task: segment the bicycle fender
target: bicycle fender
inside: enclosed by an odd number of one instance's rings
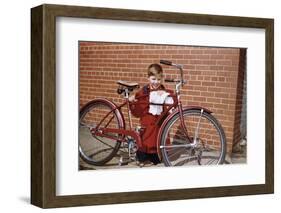
[[[160,150],[161,137],[163,134],[164,129],[165,127],[172,117],[179,113],[179,111],[178,109],[174,111],[174,112],[167,116],[167,117],[163,122],[159,130],[157,138],[157,153],[160,160],[162,160],[161,149]],[[209,114],[213,113],[213,112],[206,108],[198,106],[186,106],[188,107],[183,107],[182,111],[191,110],[197,110],[201,111],[203,108],[203,111],[209,113]]]

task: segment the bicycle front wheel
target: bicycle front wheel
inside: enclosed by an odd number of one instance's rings
[[[115,110],[112,111],[114,104],[106,100],[98,99],[91,102],[86,105],[80,110],[79,137],[79,152],[82,159],[86,162],[93,165],[99,166],[103,165],[109,161],[115,156],[118,151],[120,147],[120,142],[113,138],[121,138],[117,133],[108,133],[109,137],[96,135],[95,133],[91,131],[99,125],[99,128],[123,128],[124,124],[122,119],[118,115],[119,111]]]
[[[165,166],[199,165],[214,165],[224,163],[226,151],[226,140],[224,132],[221,126],[214,116],[213,116],[207,112],[192,109],[192,110],[183,110],[183,120],[187,130],[188,135],[187,137],[183,130],[179,113],[172,117],[163,130],[160,147],[162,156]]]

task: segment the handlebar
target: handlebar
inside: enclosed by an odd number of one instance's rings
[[[180,81],[181,80],[173,79],[166,79],[163,81],[170,83],[179,83]]]
[[[177,64],[171,63],[173,62],[166,60],[162,60],[161,58],[160,63],[163,64],[170,66],[173,66],[179,69],[180,71],[180,75],[181,79],[180,80],[176,79],[165,79],[165,82],[172,82],[181,83],[181,85],[184,85],[186,82],[187,81],[183,79],[183,65]]]
[[[165,60],[160,60],[160,63],[167,65],[172,66],[173,63],[171,61]]]
[[[183,82],[184,84],[188,82],[185,80],[181,81],[180,79],[166,79],[163,81],[170,83],[179,83]]]

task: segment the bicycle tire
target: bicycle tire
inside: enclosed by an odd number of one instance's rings
[[[79,155],[86,163],[97,166],[101,166],[105,164],[111,160],[117,153],[120,147],[120,142],[118,141],[111,140],[105,137],[96,136],[89,131],[90,127],[92,127],[96,124],[100,122],[100,119],[113,109],[115,108],[115,105],[107,99],[96,99],[86,104],[80,111],[79,126]],[[117,128],[124,128],[124,121],[120,111],[116,109],[110,113],[112,113],[113,119],[116,123],[114,127]],[[88,127],[88,133],[83,130],[86,125],[86,131]],[[88,115],[88,121],[85,119],[86,115]],[[89,122],[89,124],[85,125],[85,121]],[[90,123],[89,119],[92,119]],[[83,140],[83,137],[87,139]],[[103,148],[102,143],[104,146]]]
[[[205,161],[208,156],[202,155],[203,152],[202,150],[199,151],[191,147],[187,148],[185,144],[191,143],[195,137],[192,135],[194,131],[188,131],[188,134],[192,141],[188,141],[185,136],[183,138],[182,134],[179,138],[176,138],[177,134],[179,135],[172,127],[176,122],[180,122],[180,115],[181,114],[177,113],[170,119],[164,128],[162,136],[160,142],[160,147],[161,153],[163,160],[165,166],[176,166],[188,164],[196,164],[195,160],[200,166],[201,160]],[[207,120],[205,125],[205,123],[199,124],[204,126],[200,132],[204,130],[204,134],[200,135],[197,140],[201,143],[200,145],[204,148],[204,146],[208,146],[208,152],[206,148],[206,153],[210,155],[209,158],[215,158],[214,154],[219,154],[216,164],[223,164],[225,160],[226,150],[226,139],[224,131],[220,124],[214,116],[207,112],[203,111],[201,119]],[[186,123],[188,116],[201,116],[201,109],[187,109],[183,111],[183,115]],[[186,124],[188,130],[192,128],[191,125],[195,129],[198,123],[189,121],[190,124]],[[207,142],[209,136],[213,140],[219,137],[219,148],[215,149],[218,144],[216,141],[212,141],[214,145],[210,145],[211,141],[208,141]],[[218,135],[216,136],[207,126],[210,122],[216,131],[217,131]],[[197,156],[193,155],[197,151],[202,154]],[[185,156],[186,158],[183,162],[183,160],[180,161],[181,156]],[[205,133],[207,132],[209,132],[209,135]],[[176,162],[172,162],[173,159]],[[174,148],[174,150],[171,149]]]

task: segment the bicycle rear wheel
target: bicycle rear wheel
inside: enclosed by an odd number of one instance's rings
[[[108,137],[98,136],[91,130],[95,129],[106,115],[110,113],[102,123],[99,127],[102,128],[124,128],[124,123],[120,115],[120,112],[117,110],[110,112],[113,108],[114,104],[106,100],[98,99],[90,102],[86,105],[80,110],[79,129],[79,152],[82,159],[86,162],[93,165],[100,166],[105,164],[109,161],[115,156],[118,151],[120,147],[120,142],[112,138],[121,138],[117,133],[107,133],[111,138]]]
[[[224,163],[226,151],[226,138],[223,129],[214,116],[206,112],[201,112],[201,110],[192,110],[183,111],[184,122],[188,133],[188,137],[185,136],[182,127],[179,113],[172,117],[170,121],[167,124],[163,131],[160,147],[162,156],[165,166],[199,165],[214,165]]]

